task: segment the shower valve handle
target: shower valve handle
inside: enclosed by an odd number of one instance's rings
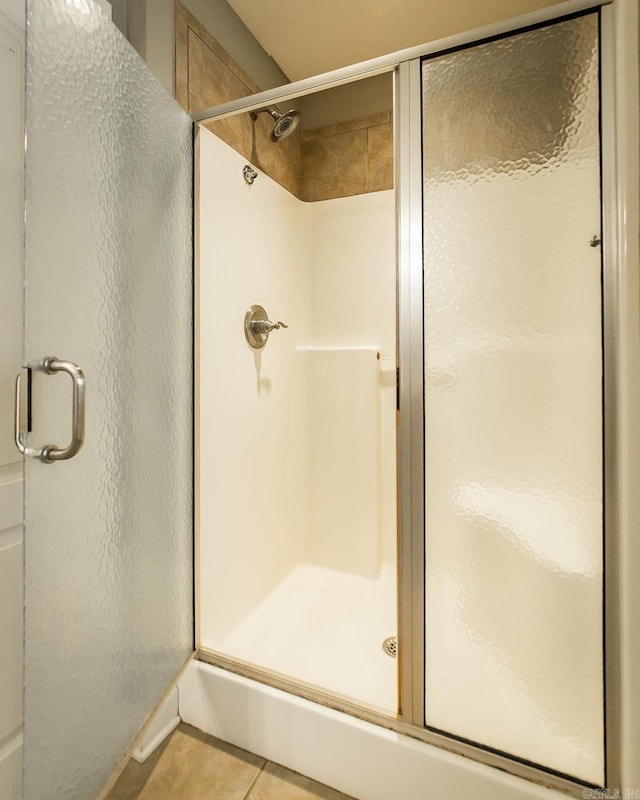
[[[260,350],[265,346],[272,331],[282,328],[288,328],[287,324],[281,321],[274,322],[268,319],[268,315],[265,309],[259,305],[252,305],[245,314],[244,325],[244,329],[245,337],[250,347],[256,350]]]
[[[257,321],[251,323],[252,332],[265,334],[281,328],[288,328],[288,325],[281,321],[275,322],[275,323],[269,320]]]

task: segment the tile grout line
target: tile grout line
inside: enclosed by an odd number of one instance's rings
[[[263,763],[257,773],[250,785],[246,793],[241,800],[247,800],[251,792],[258,780],[260,776],[263,772],[266,765],[269,763],[267,759],[263,759]]]

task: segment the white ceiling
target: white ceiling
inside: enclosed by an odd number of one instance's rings
[[[554,0],[227,0],[231,6],[269,55],[273,57],[288,77],[293,81],[457,33],[555,4]]]

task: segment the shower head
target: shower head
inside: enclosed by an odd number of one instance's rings
[[[269,106],[249,112],[252,120],[256,120],[259,113],[264,112],[268,113],[274,120],[274,125],[270,137],[272,141],[277,142],[285,138],[294,132],[299,123],[300,117],[298,110],[292,109],[283,114],[273,107]]]

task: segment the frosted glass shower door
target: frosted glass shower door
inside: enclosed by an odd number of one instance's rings
[[[426,725],[596,785],[604,782],[603,619],[602,291],[601,285],[598,15],[593,13],[423,61],[426,551]]]
[[[138,731],[192,650],[191,173],[191,123],[94,0],[29,0],[27,40],[27,96],[25,364],[32,368],[32,426],[25,443],[32,452],[54,442],[60,449],[71,441],[71,383],[67,375],[46,375],[41,364],[48,355],[77,363],[86,376],[86,433],[83,448],[72,459],[48,464],[27,453],[25,465],[25,800],[94,800],[126,753]]]

